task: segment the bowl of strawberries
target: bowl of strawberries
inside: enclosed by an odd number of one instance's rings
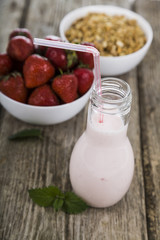
[[[6,53],[0,54],[0,103],[11,115],[25,122],[33,124],[47,125],[60,123],[70,119],[80,112],[84,107],[88,101],[94,80],[93,67],[82,63],[80,59],[84,56],[79,56],[77,52],[74,51],[42,46],[35,46],[33,43],[33,39],[28,29],[19,28],[12,31],[9,37]],[[53,41],[61,41],[60,37],[52,36],[46,36],[45,39]]]

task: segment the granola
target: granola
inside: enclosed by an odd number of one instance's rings
[[[110,16],[103,13],[90,13],[84,17],[79,19],[71,25],[71,26],[65,33],[67,38],[69,42],[75,43],[88,42],[92,42],[99,51],[101,56],[121,56],[129,54],[134,52],[138,50],[143,47],[146,42],[146,37],[144,33],[140,27],[137,23],[137,21],[133,19],[129,19],[122,15],[116,15]]]

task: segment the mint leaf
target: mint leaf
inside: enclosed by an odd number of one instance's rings
[[[33,201],[35,203],[39,205],[40,206],[47,207],[52,206],[54,201],[57,195],[58,196],[62,196],[63,194],[57,187],[53,186],[49,186],[49,187],[34,189],[27,190],[29,191],[29,195]]]
[[[65,194],[65,198],[64,203],[62,209],[65,212],[71,214],[77,214],[82,212],[88,208],[87,204],[79,197],[75,194],[72,192],[66,192]]]
[[[64,199],[60,198],[56,198],[53,204],[54,209],[57,211],[61,209],[64,203]]]
[[[25,138],[31,137],[35,137],[42,138],[42,134],[40,130],[38,129],[25,129],[23,130],[11,135],[11,136],[8,137],[9,140],[15,140]]]
[[[69,214],[76,214],[80,213],[88,208],[87,204],[79,197],[75,194],[72,192],[70,192],[62,193],[60,189],[54,186],[49,186],[49,187],[33,189],[27,190],[29,191],[29,195],[33,201],[35,203],[39,205],[40,206],[47,207],[52,206],[56,211],[61,210]]]

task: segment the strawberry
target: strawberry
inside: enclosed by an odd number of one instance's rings
[[[54,93],[50,86],[46,84],[44,85],[43,85],[34,89],[30,96],[28,100],[28,104],[32,105],[41,106],[54,106],[59,105],[59,101],[57,97]]]
[[[44,38],[47,40],[57,41],[61,41],[60,37],[52,35],[48,35]],[[47,49],[47,47],[43,46],[38,46],[38,50],[40,50],[41,54],[45,54],[45,52]]]
[[[34,52],[34,47],[33,43],[29,38],[22,36],[16,36],[12,38],[11,39],[8,44],[7,51],[8,55],[12,58],[18,61],[23,61],[30,55]]]
[[[74,74],[75,74],[78,80],[78,91],[80,94],[81,95],[85,94],[90,88],[92,85],[94,77],[93,73],[90,69],[82,68],[78,68],[74,70]]]
[[[91,53],[83,52],[78,52],[80,51],[77,52],[78,58],[82,64],[86,65],[88,68],[92,69],[94,68],[94,64],[93,55]],[[85,42],[84,43],[80,43],[83,45],[95,47],[94,44]]]
[[[9,36],[9,40],[14,37],[17,36],[24,36],[28,38],[33,42],[33,40],[32,36],[30,32],[27,28],[17,28],[15,29],[11,32]]]
[[[1,75],[5,75],[7,74],[12,70],[13,64],[12,60],[5,52],[4,54],[0,54],[0,77]]]
[[[54,48],[49,47],[46,52],[45,55],[56,68],[59,68],[63,70],[64,72],[67,68],[67,57],[66,53],[64,49]]]
[[[55,67],[64,71],[71,68],[75,66],[78,61],[78,59],[77,55],[75,51],[61,49],[55,48],[48,48],[46,51],[45,56],[52,62]]]
[[[52,87],[55,92],[64,102],[64,103],[68,103],[73,101],[77,98],[77,94],[78,82],[77,77],[73,74],[64,74],[62,75],[57,77],[53,79],[52,86]]]
[[[53,35],[47,35],[45,38],[45,39],[50,40],[57,41],[61,41],[61,38],[57,36]]]
[[[15,100],[20,102],[25,103],[27,98],[27,92],[28,92],[25,86],[24,85],[24,81],[20,73],[16,72],[11,73],[11,74],[4,77],[0,80],[0,91],[9,97]]]
[[[46,83],[53,77],[55,73],[55,69],[53,65],[49,62],[49,60],[36,54],[32,54],[34,55],[29,56],[26,60],[23,67],[23,71],[25,82],[26,87],[28,88],[32,88],[37,87]]]

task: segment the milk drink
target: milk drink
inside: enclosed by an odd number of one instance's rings
[[[127,135],[128,121],[125,120],[125,116],[128,116],[128,112],[125,107],[125,112],[121,110],[121,114],[109,114],[113,111],[105,111],[94,106],[90,103],[86,130],[78,140],[72,152],[70,163],[70,179],[74,192],[84,200],[89,205],[93,207],[108,207],[118,202],[127,192],[132,181],[134,169],[134,158],[132,148]],[[115,113],[118,110],[114,110]],[[103,121],[100,121],[101,117]]]

